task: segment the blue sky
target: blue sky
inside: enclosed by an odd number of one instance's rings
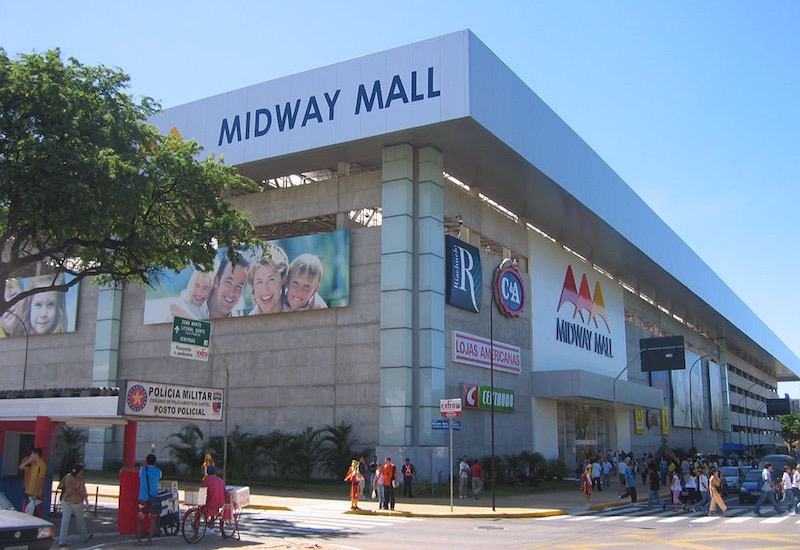
[[[505,2],[408,0],[404,2],[330,1],[70,1],[0,0],[0,45],[11,55],[56,47],[85,63],[120,67],[130,75],[133,94],[154,97],[166,108],[218,93],[459,30],[469,28],[515,72],[621,176],[796,354],[800,355],[798,222],[800,135],[800,1],[685,1],[511,1]],[[800,398],[799,383],[780,387]]]

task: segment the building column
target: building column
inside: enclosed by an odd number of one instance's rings
[[[414,280],[413,273],[414,253],[413,240],[414,212],[414,150],[408,143],[384,148],[382,167],[381,283],[380,384],[380,445],[393,447],[410,445],[413,402],[413,353],[414,321],[413,308]]]
[[[440,151],[431,148],[423,148],[418,151],[418,193],[416,222],[419,234],[418,249],[418,362],[419,368],[417,380],[418,394],[415,423],[417,429],[414,445],[441,445],[444,441],[444,432],[431,430],[432,420],[440,418],[440,400],[445,397],[445,292],[444,283],[445,263],[443,218],[444,202],[443,157]]]
[[[438,415],[439,401],[444,395],[444,258],[443,213],[444,192],[441,152],[431,148],[415,149],[406,143],[384,148],[382,171],[381,309],[380,442],[381,447],[404,447],[439,444],[444,436],[431,430],[431,420]]]
[[[99,288],[98,293],[92,380],[92,387],[114,387],[118,385],[118,376],[120,324],[122,305],[122,289],[113,285],[104,285]],[[85,464],[88,469],[102,469],[106,454],[113,455],[114,435],[114,428],[90,428],[85,449]]]

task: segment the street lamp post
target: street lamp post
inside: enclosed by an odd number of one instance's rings
[[[746,421],[747,430],[748,448],[750,445],[750,435],[749,420],[749,416],[747,412],[747,394],[754,386],[760,383],[757,381],[752,384],[745,390],[743,398],[744,400],[745,419]]]
[[[689,386],[690,422],[690,428],[691,450],[695,450],[694,439],[694,429],[693,406],[692,381],[692,372],[694,367],[704,359],[713,356],[719,356],[719,352],[712,352],[701,356],[693,362],[689,369]]]
[[[494,348],[493,325],[493,314],[495,303],[495,288],[498,276],[505,266],[513,262],[512,258],[504,258],[494,272],[490,289],[491,294],[490,299],[490,390],[491,394],[490,403],[490,422],[491,444],[491,465],[492,510],[496,512],[496,492],[495,487],[496,483],[495,452],[495,402],[494,379]]]

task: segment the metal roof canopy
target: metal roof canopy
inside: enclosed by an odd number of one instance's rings
[[[468,30],[238,90],[171,109],[153,120],[166,133],[173,124],[185,130],[211,153],[222,154],[239,166],[241,172],[256,181],[333,166],[342,161],[381,164],[383,147],[401,142],[442,151],[447,172],[482,192],[690,324],[714,340],[725,339],[727,347],[782,381],[798,380],[800,360],[700,258],[674,233],[608,165],[493,53]],[[423,74],[426,66],[435,65],[441,74],[441,97],[397,107],[411,112],[396,118],[387,110],[374,114],[345,113],[319,127],[298,129],[296,134],[274,135],[259,142],[242,141],[217,146],[220,119],[290,98],[295,86],[321,95],[322,90],[368,81],[375,76],[406,73],[410,64]]]
[[[130,420],[140,422],[175,421],[171,418],[159,418],[117,415],[118,396],[66,397],[38,397],[0,399],[0,418],[4,421],[35,421],[38,416],[50,417],[51,421],[75,427],[96,427],[107,428],[116,425],[124,425]]]

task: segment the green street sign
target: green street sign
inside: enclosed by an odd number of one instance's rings
[[[210,322],[184,318],[175,316],[173,323],[171,352],[171,356],[204,361],[208,361],[210,342],[211,326]]]

